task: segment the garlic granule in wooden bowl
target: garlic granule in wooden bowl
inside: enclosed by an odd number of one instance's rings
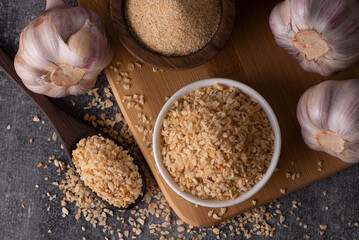
[[[163,121],[163,128],[161,132],[161,153],[164,165],[179,187],[183,191],[203,199],[232,200],[252,189],[263,177],[270,165],[274,150],[275,136],[268,118],[261,106],[257,101],[244,94],[237,88],[218,84],[197,89],[176,102],[169,110]]]
[[[136,201],[136,200],[142,193],[142,188],[143,182],[138,168],[133,161],[133,158],[122,147],[117,145],[113,140],[96,135],[91,137],[81,139],[77,145],[77,147],[73,152],[73,162],[83,182],[100,197],[104,200],[116,207],[125,208]]]
[[[126,0],[126,15],[127,23],[131,30],[135,38],[150,50],[157,53],[168,56],[183,56],[197,51],[205,46],[212,39],[218,28],[221,16],[221,4],[219,0],[162,0]]]

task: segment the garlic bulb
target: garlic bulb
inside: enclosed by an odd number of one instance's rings
[[[302,68],[308,71],[317,73],[326,76],[332,75],[354,64],[359,58],[359,2],[356,0],[287,0],[278,4],[273,10],[270,16],[270,26],[275,38],[276,43],[284,48],[291,55],[298,60]]]
[[[90,90],[94,85],[98,75],[110,62],[113,56],[113,48],[103,20],[96,14],[88,9],[77,7],[69,7],[60,0],[47,0],[47,10],[41,14],[22,31],[19,42],[19,49],[14,62],[16,71],[22,80],[26,87],[34,92],[47,95],[51,97],[62,97],[68,95],[77,95],[82,94]]]
[[[345,81],[325,81],[307,90],[300,98],[297,108],[297,117],[301,128],[302,136],[306,144],[311,148],[318,151],[323,151],[328,153],[333,156],[337,157],[346,162],[353,163],[359,162],[359,79],[354,79]]]

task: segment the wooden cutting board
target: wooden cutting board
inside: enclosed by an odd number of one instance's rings
[[[128,91],[123,88],[123,83],[116,80],[117,73],[108,67],[105,72],[118,103],[135,138],[168,202],[181,219],[194,226],[207,226],[215,224],[221,221],[208,217],[209,208],[197,206],[179,197],[164,181],[157,171],[151,149],[147,147],[142,134],[136,129],[135,125],[142,125],[135,108],[127,109],[127,103],[123,101],[125,95],[142,94],[145,98],[143,112],[153,117],[151,123],[153,127],[157,115],[165,102],[165,97],[170,96],[182,87],[196,80],[213,77],[222,77],[237,80],[254,88],[269,102],[277,116],[282,131],[282,150],[277,170],[261,191],[248,201],[228,208],[222,220],[231,218],[252,208],[263,204],[283,196],[279,189],[286,189],[286,194],[319,180],[350,166],[341,161],[326,154],[313,151],[306,147],[302,140],[298,123],[296,119],[296,107],[301,94],[310,87],[328,79],[347,79],[359,77],[359,64],[331,78],[325,78],[313,73],[308,73],[301,69],[297,61],[290,56],[281,48],[276,45],[268,24],[269,15],[272,9],[280,1],[274,0],[261,1],[257,0],[237,2],[237,17],[234,31],[228,43],[221,53],[205,65],[187,71],[160,71],[154,72],[152,66],[145,66],[136,69],[130,73],[131,87]],[[91,9],[103,17],[112,36],[115,47],[115,55],[112,65],[121,60],[120,71],[128,71],[127,67],[128,63],[136,61],[121,45],[115,34],[111,20],[109,7],[110,3],[105,0],[79,0],[80,5]],[[300,178],[286,178],[287,173],[300,173]],[[322,170],[318,172],[318,161],[323,161]],[[253,207],[252,200],[258,200],[257,204]]]

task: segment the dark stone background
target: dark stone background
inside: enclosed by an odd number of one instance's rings
[[[61,149],[58,141],[47,141],[53,131],[51,126],[47,121],[44,125],[31,121],[35,115],[39,115],[41,119],[46,119],[37,107],[0,71],[0,208],[0,239],[80,239],[84,236],[88,239],[102,239],[106,236],[112,239],[118,239],[117,235],[112,236],[108,233],[103,233],[102,228],[93,229],[82,217],[78,222],[74,218],[74,214],[65,218],[61,217],[60,199],[64,196],[59,189],[50,183],[59,179],[52,164],[48,169],[40,169],[36,167],[38,162],[46,162],[49,156],[55,154],[58,159],[66,160],[65,155]],[[286,218],[285,223],[289,227],[278,226],[274,236],[275,239],[303,239],[308,234],[313,239],[359,239],[359,227],[347,225],[349,221],[359,221],[358,187],[359,181],[358,164],[321,181],[313,184],[278,200],[283,205],[282,210]],[[45,1],[41,0],[30,1],[12,0],[0,0],[0,47],[13,58],[18,48],[18,41],[21,30],[45,8]],[[80,97],[70,97],[76,100],[77,105],[73,108],[69,97],[58,101],[72,114],[80,117],[85,114],[83,108],[90,99],[86,94]],[[166,237],[177,236],[175,221],[178,217],[174,216],[172,222],[173,228]],[[92,111],[98,115],[104,112],[110,115],[120,110],[117,106],[110,110],[104,111]],[[208,231],[207,239],[212,239],[216,237],[210,229],[204,229],[194,228],[196,231]],[[327,224],[328,228],[323,236],[319,235],[319,224]],[[106,78],[101,74],[97,86],[102,87],[107,85]],[[138,239],[153,239],[158,237],[150,236],[147,229]],[[292,209],[292,200],[300,201],[303,205],[297,209]],[[146,226],[152,222],[162,222],[154,217],[150,217],[146,222]],[[46,192],[58,195],[56,199],[49,201]],[[223,233],[231,234],[229,227],[220,225]],[[230,239],[243,239],[244,235],[236,235]],[[119,216],[128,217],[130,213],[118,213]],[[274,226],[278,221],[278,215],[271,222]],[[72,213],[76,209],[70,204],[68,208]],[[309,225],[306,229],[300,226],[300,222]],[[113,225],[117,228],[124,228],[120,223]],[[67,1],[72,5],[76,5],[75,0]],[[327,196],[323,196],[322,190],[328,191]],[[33,145],[29,141],[30,137],[35,139]],[[81,226],[87,227],[85,232],[81,231]],[[9,123],[13,127],[9,130],[6,129]],[[21,206],[22,202],[26,205],[25,210]],[[252,236],[255,240],[264,238]],[[294,215],[289,214],[290,210],[294,210]],[[34,188],[36,184],[40,185],[39,189]],[[47,233],[49,229],[53,230],[51,234]],[[196,236],[186,233],[188,237]],[[49,205],[51,211],[46,211]],[[48,182],[43,179],[49,177]],[[324,210],[327,205],[329,210]]]

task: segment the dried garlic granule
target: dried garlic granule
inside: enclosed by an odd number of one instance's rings
[[[84,138],[77,144],[77,148],[73,152],[73,161],[76,167],[76,170],[85,184],[95,192],[100,197],[109,203],[117,207],[126,207],[137,199],[142,193],[142,179],[138,167],[134,164],[133,159],[128,153],[128,151],[124,151],[122,147],[117,145],[113,140],[95,135],[95,136]]]
[[[170,0],[126,0],[126,16],[127,22],[136,38],[149,49],[155,52],[165,55],[187,55],[204,47],[213,37],[218,28],[221,15],[221,6],[219,0]]]
[[[182,190],[203,199],[230,200],[247,192],[262,178],[270,164],[274,149],[274,141],[275,137],[269,120],[259,103],[241,92],[238,88],[217,85],[198,89],[185,96],[171,107],[163,123],[161,147],[164,165]]]

